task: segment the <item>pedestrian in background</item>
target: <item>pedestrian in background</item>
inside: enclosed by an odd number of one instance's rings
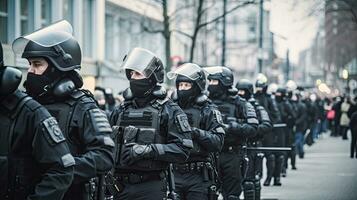
[[[350,107],[350,102],[349,97],[345,97],[344,100],[341,105],[341,110],[340,127],[340,135],[342,135],[342,139],[345,140],[347,140],[348,139],[347,134],[349,127],[350,120],[347,114],[348,111]]]
[[[357,158],[357,106],[356,101],[357,103],[357,97],[355,97],[354,100],[354,104],[350,106],[350,108],[347,114],[348,114],[348,117],[350,117],[350,122],[349,126],[351,130],[351,143],[350,152],[350,156],[352,159],[355,155],[355,158]]]

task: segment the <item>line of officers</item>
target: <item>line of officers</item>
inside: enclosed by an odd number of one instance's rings
[[[187,63],[167,74],[168,78],[175,81],[176,88],[168,95],[165,89],[160,85],[164,80],[164,67],[161,60],[149,50],[138,48],[131,50],[125,58],[122,66],[131,85],[123,94],[125,101],[115,108],[109,117],[99,108],[91,93],[82,89],[83,81],[78,72],[81,66],[81,52],[79,44],[72,35],[72,27],[67,21],[61,21],[15,40],[12,47],[15,54],[28,60],[29,68],[24,86],[26,94],[18,89],[22,76],[20,71],[3,63],[1,47],[0,58],[0,199],[163,199],[217,199],[220,192],[224,199],[237,200],[243,191],[245,199],[260,200],[263,156],[267,158],[268,173],[264,185],[269,185],[273,177],[275,185],[281,185],[280,178],[288,154],[280,151],[266,152],[259,151],[260,146],[277,147],[291,146],[292,142],[287,142],[292,134],[292,122],[296,117],[292,107],[283,97],[286,93],[285,89],[279,89],[276,93],[276,101],[267,94],[267,81],[265,77],[258,78],[256,85],[256,94],[253,93],[253,83],[248,80],[240,80],[234,89],[232,70],[223,66],[201,68],[193,63]],[[293,163],[296,155],[291,155]]]

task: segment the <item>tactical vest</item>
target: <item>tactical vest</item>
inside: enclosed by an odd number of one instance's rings
[[[119,158],[119,162],[117,165],[120,169],[124,169],[130,171],[134,170],[143,171],[152,171],[165,170],[168,165],[166,162],[150,159],[146,159],[140,160],[129,166],[123,163],[121,152],[122,154],[125,144],[134,143],[145,145],[152,144],[166,144],[167,140],[166,132],[169,130],[164,130],[161,126],[161,116],[163,109],[163,105],[167,100],[155,100],[143,108],[135,108],[130,104],[126,105],[125,109],[119,114],[118,119],[116,124],[119,128],[121,137],[118,142],[120,146]]]
[[[31,98],[25,94],[17,90],[15,93],[1,102],[0,107],[0,112],[4,114],[0,114],[0,126],[1,130],[0,135],[0,171],[3,175],[0,175],[0,199],[25,199],[34,187],[35,183],[39,181],[40,176],[32,159],[29,155],[16,155],[13,151],[13,146],[14,138],[19,137],[13,133],[15,133],[15,125],[18,123],[22,123],[16,120],[19,114],[26,103],[27,105]],[[25,131],[19,131],[19,133],[25,133]],[[29,106],[33,107],[30,102]]]
[[[202,116],[202,111],[203,107],[200,107],[196,105],[195,106],[185,109],[183,109],[183,110],[187,116],[191,127],[194,127],[202,129],[203,128],[204,129],[205,127],[202,127],[201,122],[201,121],[204,116]],[[200,161],[206,161],[209,155],[209,153],[204,149],[194,140],[193,141],[193,147],[190,151],[190,155],[188,160],[187,161],[187,162]]]
[[[230,120],[238,120],[236,114],[236,105],[231,100],[230,102],[227,98],[227,101],[215,100],[214,102],[217,106],[222,115],[223,121],[226,124],[228,124]],[[225,148],[227,146],[234,146],[243,142],[239,139],[236,137],[232,137],[232,135],[231,134],[227,132],[225,135],[224,144]]]
[[[89,95],[82,91],[78,90],[73,93],[69,98],[64,101],[51,104],[43,105],[48,110],[51,115],[57,119],[59,126],[63,133],[63,134],[67,141],[70,151],[73,156],[77,156],[81,155],[85,153],[82,147],[82,143],[79,135],[79,131],[76,128],[76,123],[73,119],[75,114],[82,114],[83,116],[77,116],[77,118],[81,119],[84,117],[85,112],[78,112],[77,105],[79,101],[83,101],[88,103],[95,102]]]

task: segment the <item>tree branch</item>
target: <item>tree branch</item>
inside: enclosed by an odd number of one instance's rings
[[[189,34],[180,30],[174,29],[173,28],[172,32],[175,32],[185,36],[191,39],[192,39],[192,35]]]
[[[211,20],[204,23],[202,23],[198,25],[198,29],[199,29],[210,24],[215,22],[219,20],[230,13],[231,13],[236,10],[240,8],[250,4],[254,4],[256,3],[255,0],[250,0],[252,1],[246,1],[243,3],[239,5],[234,7],[221,15],[216,17]]]

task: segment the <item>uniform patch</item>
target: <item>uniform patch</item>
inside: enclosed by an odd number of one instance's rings
[[[177,122],[179,126],[179,129],[183,132],[187,132],[191,131],[191,129],[190,125],[188,121],[187,115],[185,114],[180,114],[176,116]]]
[[[222,127],[218,127],[217,129],[216,127],[216,132],[218,133],[225,134],[225,132],[223,128]]]
[[[98,108],[94,108],[96,109],[89,110],[89,112],[92,122],[92,124],[96,132],[110,132],[111,134],[112,130],[111,127],[108,121],[107,116]]]
[[[222,116],[223,115],[219,112],[221,111],[215,110],[213,110],[214,114],[216,119],[219,124],[224,124]]]
[[[184,146],[192,149],[193,147],[193,141],[189,139],[183,139],[182,143],[183,145]]]
[[[247,121],[249,124],[259,124],[258,120],[255,118],[248,118]]]
[[[107,146],[114,147],[115,146],[114,142],[109,136],[105,136],[103,139],[105,145]]]
[[[68,153],[61,157],[62,163],[64,167],[67,167],[75,165],[75,161],[72,155]]]
[[[54,117],[50,117],[43,121],[43,124],[47,131],[50,136],[50,139],[55,143],[59,143],[65,140],[65,138],[62,133],[55,118]]]

